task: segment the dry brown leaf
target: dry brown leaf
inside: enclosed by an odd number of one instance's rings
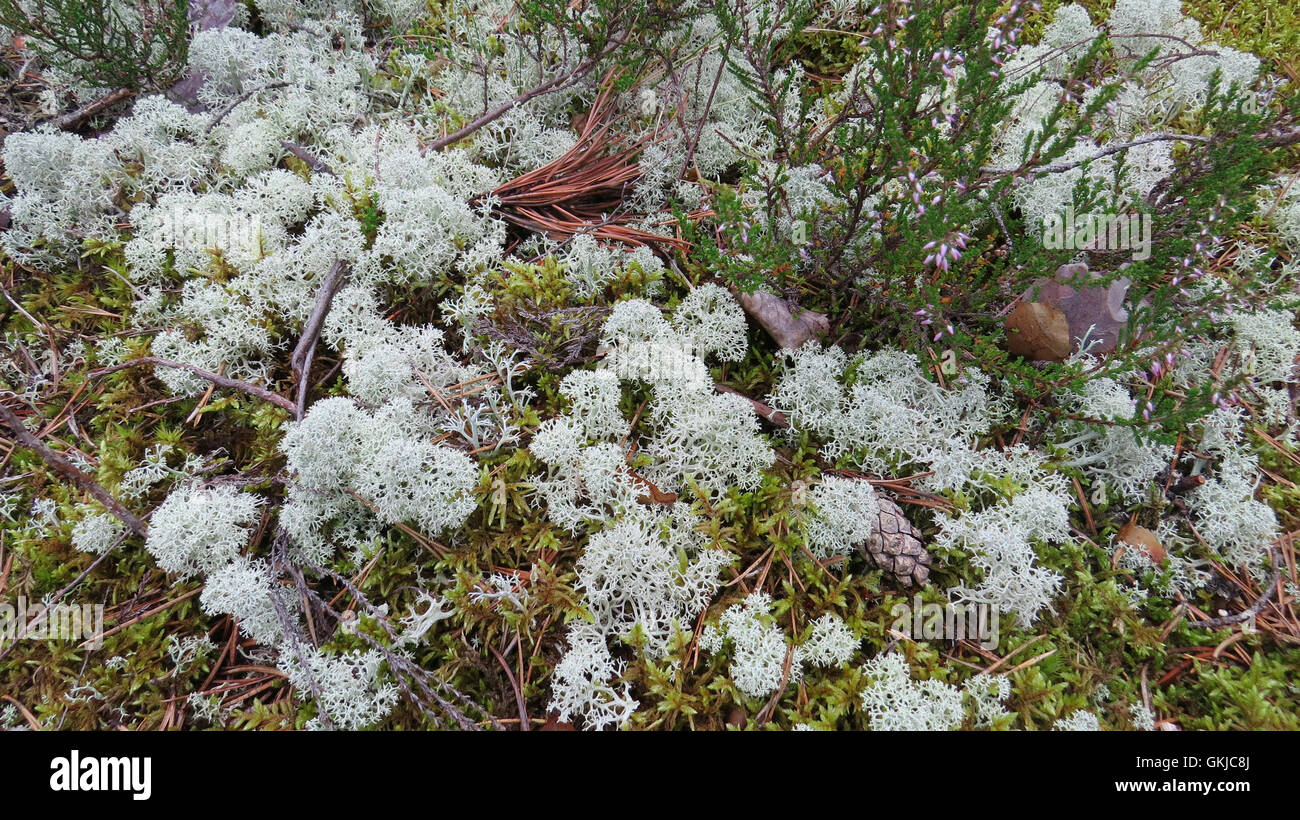
[[[1166,556],[1166,552],[1158,537],[1152,531],[1130,522],[1118,531],[1117,540],[1129,545],[1145,554],[1151,560],[1156,563],[1162,562]]]
[[[1123,305],[1130,285],[1129,279],[1120,278],[1108,286],[1082,287],[1077,288],[1065,283],[1071,281],[1100,280],[1102,274],[1090,271],[1086,264],[1079,263],[1060,266],[1054,279],[1040,278],[1021,296],[1022,300],[1043,302],[1064,313],[1068,327],[1068,338],[1071,345],[1086,334],[1089,342],[1096,340],[1097,344],[1090,347],[1090,352],[1098,354],[1110,353],[1116,349],[1120,331],[1127,325],[1128,313]]]
[[[745,312],[755,319],[783,349],[798,349],[802,344],[818,335],[829,333],[829,318],[823,314],[794,307],[784,298],[763,290],[756,290],[751,293],[733,291]]]
[[[644,504],[658,503],[664,505],[672,505],[678,500],[678,494],[661,490],[652,482],[632,470],[628,470],[628,474],[639,482],[646,489],[648,494],[638,495],[637,501]]]
[[[1071,350],[1070,327],[1064,313],[1044,302],[1030,302],[1020,301],[1006,321],[1004,326],[1008,332],[1006,345],[1009,352],[1032,360],[1060,362],[1068,356]]]
[[[553,713],[548,716],[547,720],[539,731],[576,731],[575,726],[571,723],[559,720],[558,715]]]
[[[738,728],[743,728],[747,723],[748,718],[746,712],[739,707],[734,707],[729,714],[726,721],[727,725]]]

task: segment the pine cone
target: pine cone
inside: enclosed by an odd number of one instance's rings
[[[910,522],[896,503],[882,494],[877,495],[880,510],[878,525],[864,544],[859,547],[864,557],[893,577],[902,585],[924,585],[928,580],[932,557],[925,549],[920,532]]]

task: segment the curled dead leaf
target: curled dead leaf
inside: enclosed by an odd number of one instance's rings
[[[827,315],[796,307],[780,296],[763,290],[757,290],[751,293],[734,291],[744,311],[757,321],[782,348],[794,350],[810,339],[829,332],[830,324]]]
[[[635,479],[646,489],[647,493],[638,496],[637,501],[643,504],[657,503],[664,505],[672,505],[678,500],[678,494],[661,490],[652,482],[630,469],[627,474]]]

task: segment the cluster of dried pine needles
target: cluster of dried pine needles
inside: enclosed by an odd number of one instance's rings
[[[674,249],[686,253],[690,245],[681,236],[665,236],[630,226],[646,216],[628,212],[625,198],[630,187],[642,174],[638,158],[645,147],[657,138],[651,134],[632,144],[614,132],[615,119],[612,104],[615,74],[609,74],[602,84],[602,89],[585,118],[578,139],[571,148],[555,160],[500,185],[489,194],[472,199],[473,206],[491,202],[494,213],[511,224],[530,232],[541,233],[556,241],[566,241],[579,234],[589,234],[603,242]],[[702,218],[707,212],[691,214],[691,218]]]

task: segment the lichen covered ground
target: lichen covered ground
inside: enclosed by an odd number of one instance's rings
[[[654,3],[449,0],[443,3],[255,1],[201,25],[167,83],[149,76],[99,110],[92,105],[116,90],[94,60],[57,65],[35,30],[7,32],[0,333],[0,729],[580,728],[671,729],[1299,729],[1300,255],[1300,22],[1292,4],[1153,0],[1042,4],[724,2],[665,11]],[[1150,255],[1051,245],[1041,226],[1064,213],[1148,213]],[[102,608],[102,630],[75,638],[22,635],[17,609],[76,605]],[[1057,270],[1074,271],[1074,303],[1042,295]]]

